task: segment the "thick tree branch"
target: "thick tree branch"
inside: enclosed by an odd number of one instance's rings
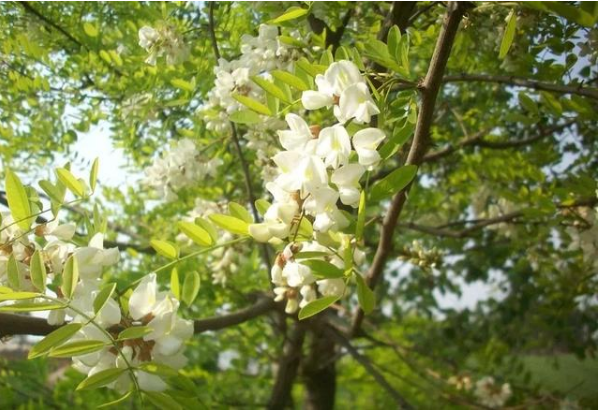
[[[591,98],[598,100],[598,89],[590,87],[585,87],[581,84],[575,86],[554,84],[526,78],[513,76],[496,75],[486,74],[457,74],[444,76],[442,81],[446,83],[453,82],[492,82],[512,86],[516,86],[554,92],[564,94],[574,94]]]
[[[409,24],[410,19],[417,3],[413,1],[394,1],[390,12],[386,17],[378,34],[378,40],[386,42],[389,30],[396,24],[402,32],[405,32]]]
[[[194,330],[196,334],[208,331],[214,331],[234,326],[248,321],[263,315],[269,312],[279,310],[280,304],[273,301],[272,297],[268,295],[261,295],[253,305],[228,314],[202,319],[198,319],[194,321]],[[8,336],[23,335],[32,335],[43,336],[61,327],[49,325],[45,319],[41,318],[23,315],[4,313],[0,313],[0,338]]]
[[[297,375],[302,355],[302,348],[305,337],[306,329],[306,322],[295,322],[284,343],[282,355],[279,360],[274,384],[270,399],[267,408],[274,410],[290,407],[292,386]]]
[[[434,109],[445,69],[450,53],[463,14],[465,3],[452,2],[449,5],[426,76],[421,85],[421,102],[414,136],[407,159],[406,164],[420,165],[430,144],[430,130],[433,120]],[[394,196],[382,226],[377,250],[367,276],[368,285],[374,289],[381,276],[387,259],[392,249],[392,238],[399,217],[405,203],[410,185]],[[364,316],[363,310],[359,309],[353,321],[352,335],[356,334],[360,327]]]

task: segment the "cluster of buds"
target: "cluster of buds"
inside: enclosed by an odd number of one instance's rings
[[[428,250],[424,249],[420,241],[414,240],[410,246],[405,246],[400,257],[401,260],[406,261],[425,269],[430,269],[440,267],[442,263],[442,252],[435,247]]]

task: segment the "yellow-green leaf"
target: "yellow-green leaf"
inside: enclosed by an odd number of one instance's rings
[[[508,53],[509,50],[513,42],[515,36],[516,26],[516,20],[515,11],[516,10],[512,9],[509,14],[506,20],[506,25],[500,47],[499,55],[499,59],[504,59]]]
[[[67,260],[64,267],[62,277],[62,283],[61,288],[63,293],[65,297],[70,298],[73,294],[78,283],[79,279],[79,272],[77,259],[72,254]]]
[[[206,230],[194,223],[181,221],[176,224],[180,230],[195,243],[201,246],[208,246],[212,245],[213,241],[211,236]]]
[[[248,223],[238,218],[232,216],[220,214],[213,214],[209,215],[209,219],[221,228],[233,233],[241,235],[248,235]]]
[[[273,83],[264,78],[257,76],[253,76],[255,77],[251,77],[252,81],[265,91],[275,97],[287,103],[291,103],[284,91],[277,86]]]
[[[310,10],[297,7],[291,7],[286,10],[283,14],[274,19],[269,21],[269,24],[278,24],[299,18],[308,14]]]
[[[70,338],[82,328],[83,324],[81,323],[69,323],[55,330],[42,339],[42,340],[33,346],[28,355],[28,359],[32,359],[44,355],[51,349],[63,343]]]
[[[249,97],[243,95],[237,94],[233,94],[232,97],[239,102],[248,108],[260,114],[265,114],[263,115],[271,116],[272,114],[271,110],[265,105]]]
[[[37,297],[40,296],[40,293],[32,292],[9,292],[7,293],[0,293],[0,302],[4,301],[13,300],[23,300],[32,299]]]
[[[30,268],[31,282],[39,291],[44,292],[46,287],[46,270],[42,255],[39,250],[36,250],[31,257]]]
[[[253,218],[249,212],[241,205],[235,202],[230,202],[228,206],[229,212],[231,215],[248,223],[253,223]]]
[[[195,271],[186,273],[185,280],[183,285],[182,294],[182,299],[184,303],[188,306],[192,304],[196,297],[199,291],[200,287],[200,275]]]
[[[5,187],[8,205],[9,209],[14,220],[17,224],[19,228],[25,231],[29,230],[31,224],[33,220],[31,216],[31,208],[26,191],[19,177],[10,169],[6,169]]]
[[[375,296],[372,290],[368,286],[363,278],[360,274],[355,273],[354,277],[355,276],[357,284],[357,290],[358,300],[359,304],[364,312],[368,315],[374,309],[375,305]]]
[[[97,37],[99,33],[98,30],[95,25],[89,22],[85,22],[83,26],[84,32],[90,37]]]
[[[64,168],[57,168],[56,173],[58,178],[69,190],[77,196],[82,197],[84,196],[84,187],[82,183],[74,177],[74,175],[68,170]]]
[[[21,302],[10,305],[0,306],[0,312],[26,312],[39,311],[54,310],[64,308],[65,306],[64,304],[57,302]]]
[[[305,91],[309,89],[308,85],[300,78],[288,72],[280,70],[273,70],[270,74],[275,78],[284,83],[300,91]]]
[[[178,256],[178,251],[177,247],[173,244],[167,241],[157,240],[151,240],[150,245],[157,253],[167,258],[172,259],[176,259]]]
[[[8,259],[7,266],[7,273],[9,284],[13,289],[20,289],[20,277],[19,266],[12,252]]]
[[[99,169],[99,158],[96,158],[93,163],[92,166],[90,174],[89,183],[90,181],[90,187],[92,191],[95,191],[96,186],[97,182],[97,178]]]
[[[125,340],[142,338],[144,336],[152,332],[152,329],[146,326],[134,326],[126,329],[120,332],[118,336],[119,341]]]
[[[175,267],[174,267],[171,272],[170,282],[170,286],[172,294],[174,295],[176,299],[180,300],[181,295],[180,294],[180,282],[177,268]]]
[[[116,288],[116,283],[111,283],[113,284],[108,284],[102,288],[95,298],[93,304],[94,309],[94,313],[97,315],[111,297],[113,293]]]
[[[115,368],[111,368],[99,372],[89,377],[84,380],[77,386],[76,390],[90,389],[97,388],[107,385],[118,379],[119,376],[128,369]]]

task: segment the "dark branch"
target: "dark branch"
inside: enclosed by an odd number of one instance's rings
[[[564,94],[574,94],[591,98],[598,100],[598,89],[589,87],[583,87],[582,84],[572,86],[555,84],[540,81],[521,77],[500,75],[480,74],[459,74],[455,75],[447,75],[441,80],[446,83],[451,82],[492,82],[512,86],[516,86],[541,90]]]
[[[376,381],[394,400],[399,407],[403,409],[411,409],[413,408],[397,390],[393,388],[383,375],[373,366],[368,357],[361,354],[359,352],[345,337],[332,327],[327,327],[325,330],[327,335],[336,341],[339,345],[343,346],[356,361],[362,365],[365,369]]]
[[[457,33],[465,5],[461,3],[454,2],[449,5],[426,76],[421,85],[421,91],[422,97],[415,132],[406,163],[420,165],[430,144],[430,130],[433,120],[434,109],[445,69],[455,37]],[[385,265],[392,248],[392,238],[399,217],[404,205],[410,185],[394,196],[382,226],[377,250],[367,276],[367,280],[370,287],[375,287],[381,276]],[[363,310],[359,309],[354,319],[351,334],[356,334],[360,327],[364,316]]]
[[[429,226],[412,223],[401,223],[396,226],[399,228],[404,228],[440,237],[446,237],[459,239],[468,237],[485,227],[501,223],[510,223],[525,215],[523,211],[515,211],[494,218],[480,219],[465,221],[458,221],[449,223],[439,226]],[[598,202],[598,198],[591,198],[581,200],[568,204],[556,204],[556,208],[563,209],[586,206],[591,207],[595,206]],[[470,226],[461,230],[456,230],[448,229],[449,226],[462,225],[470,225]]]
[[[296,322],[292,328],[287,338],[284,343],[282,355],[278,363],[278,367],[274,384],[270,399],[267,408],[273,410],[287,408],[291,401],[291,395],[292,387],[297,375],[300,363],[303,343],[305,338],[306,328],[305,322]]]
[[[202,319],[198,319],[194,321],[194,330],[196,334],[208,331],[214,331],[234,326],[248,321],[263,315],[271,311],[275,311],[280,307],[279,303],[274,302],[272,298],[268,295],[262,295],[258,299],[252,306],[227,314],[221,316]],[[32,335],[43,336],[61,327],[49,325],[45,319],[36,317],[14,314],[0,313],[0,338],[8,336],[21,335]]]

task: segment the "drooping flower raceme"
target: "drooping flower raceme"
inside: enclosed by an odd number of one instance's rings
[[[165,55],[167,64],[171,65],[176,64],[186,59],[189,53],[189,48],[185,43],[183,39],[174,26],[166,24],[164,24],[156,29],[148,26],[144,26],[138,31],[139,39],[139,46],[145,49],[149,54],[146,60],[146,64],[156,65],[157,59]]]
[[[177,142],[173,149],[167,152],[163,157],[156,159],[152,165],[145,169],[146,178],[145,183],[158,191],[168,202],[177,198],[176,192],[182,189],[194,186],[205,177],[214,175],[218,167],[222,164],[222,160],[218,158],[209,159],[203,156],[193,141],[186,138]]]

